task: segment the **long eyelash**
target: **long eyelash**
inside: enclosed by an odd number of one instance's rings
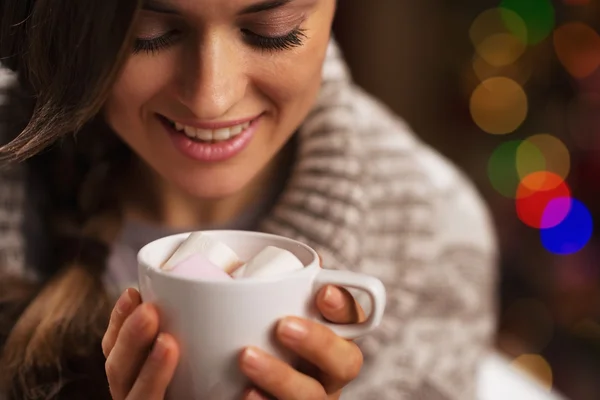
[[[283,36],[275,37],[268,37],[259,35],[247,30],[242,31],[249,43],[253,46],[262,49],[276,51],[288,50],[303,45],[304,41],[307,37],[303,29],[298,28]],[[145,52],[150,54],[154,54],[161,50],[174,44],[178,37],[178,32],[170,32],[162,36],[152,39],[143,39],[139,38],[135,39],[133,50],[134,54]]]
[[[283,36],[275,37],[269,37],[258,35],[248,30],[244,30],[242,31],[251,45],[261,49],[277,51],[289,50],[303,45],[304,41],[307,37],[303,29],[298,28]]]
[[[134,44],[133,53],[136,54],[143,52],[154,54],[162,49],[166,48],[170,46],[176,41],[177,37],[177,32],[170,32],[162,36],[152,39],[146,39],[136,38]]]

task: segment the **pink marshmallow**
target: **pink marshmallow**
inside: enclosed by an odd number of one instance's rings
[[[212,263],[204,256],[201,254],[195,254],[176,265],[170,273],[180,277],[184,277],[197,280],[210,280],[217,281],[232,280],[233,278],[223,270]]]

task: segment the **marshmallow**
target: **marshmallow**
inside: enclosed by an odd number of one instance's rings
[[[201,254],[209,261],[226,272],[230,273],[243,264],[234,251],[224,244],[212,238],[208,235],[198,232],[190,234],[187,238],[161,268],[165,270],[172,270],[178,264],[195,254]]]
[[[271,246],[268,246],[240,268],[241,272],[235,271],[235,277],[248,278],[274,276],[294,272],[305,267],[294,254],[286,250]]]
[[[246,269],[246,264],[243,264],[243,265],[234,270],[230,275],[235,279],[238,279],[243,277]]]
[[[209,261],[206,257],[201,254],[195,254],[177,265],[169,272],[176,276],[199,280],[211,280],[215,281],[232,280],[231,276],[221,269]]]

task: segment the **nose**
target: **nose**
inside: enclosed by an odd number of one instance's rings
[[[205,39],[194,51],[190,52],[191,56],[185,61],[179,84],[181,101],[193,113],[196,118],[207,121],[219,119],[228,114],[230,109],[243,99],[247,89],[248,81],[244,71],[244,64],[239,52],[223,38],[214,37]]]

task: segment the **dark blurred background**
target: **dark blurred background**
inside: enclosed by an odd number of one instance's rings
[[[590,222],[600,222],[600,55],[600,0],[425,0],[411,1],[389,0],[341,0],[334,29],[357,82],[386,103],[406,120],[421,138],[453,161],[471,177],[488,203],[494,216],[501,249],[501,313],[496,345],[516,366],[528,371],[542,383],[575,400],[600,399],[600,247],[598,227],[594,226],[591,236],[584,233]],[[547,170],[558,175],[570,189],[571,196],[587,207],[588,218],[570,219],[570,231],[563,231],[553,243],[542,241],[542,230],[553,226],[528,226],[517,211],[516,184],[510,181],[524,171],[536,172],[535,162],[541,158]],[[539,134],[539,152],[510,152],[510,145]],[[571,248],[556,246],[556,240],[571,243]],[[497,164],[489,164],[493,153]],[[514,167],[515,162],[528,165]]]

